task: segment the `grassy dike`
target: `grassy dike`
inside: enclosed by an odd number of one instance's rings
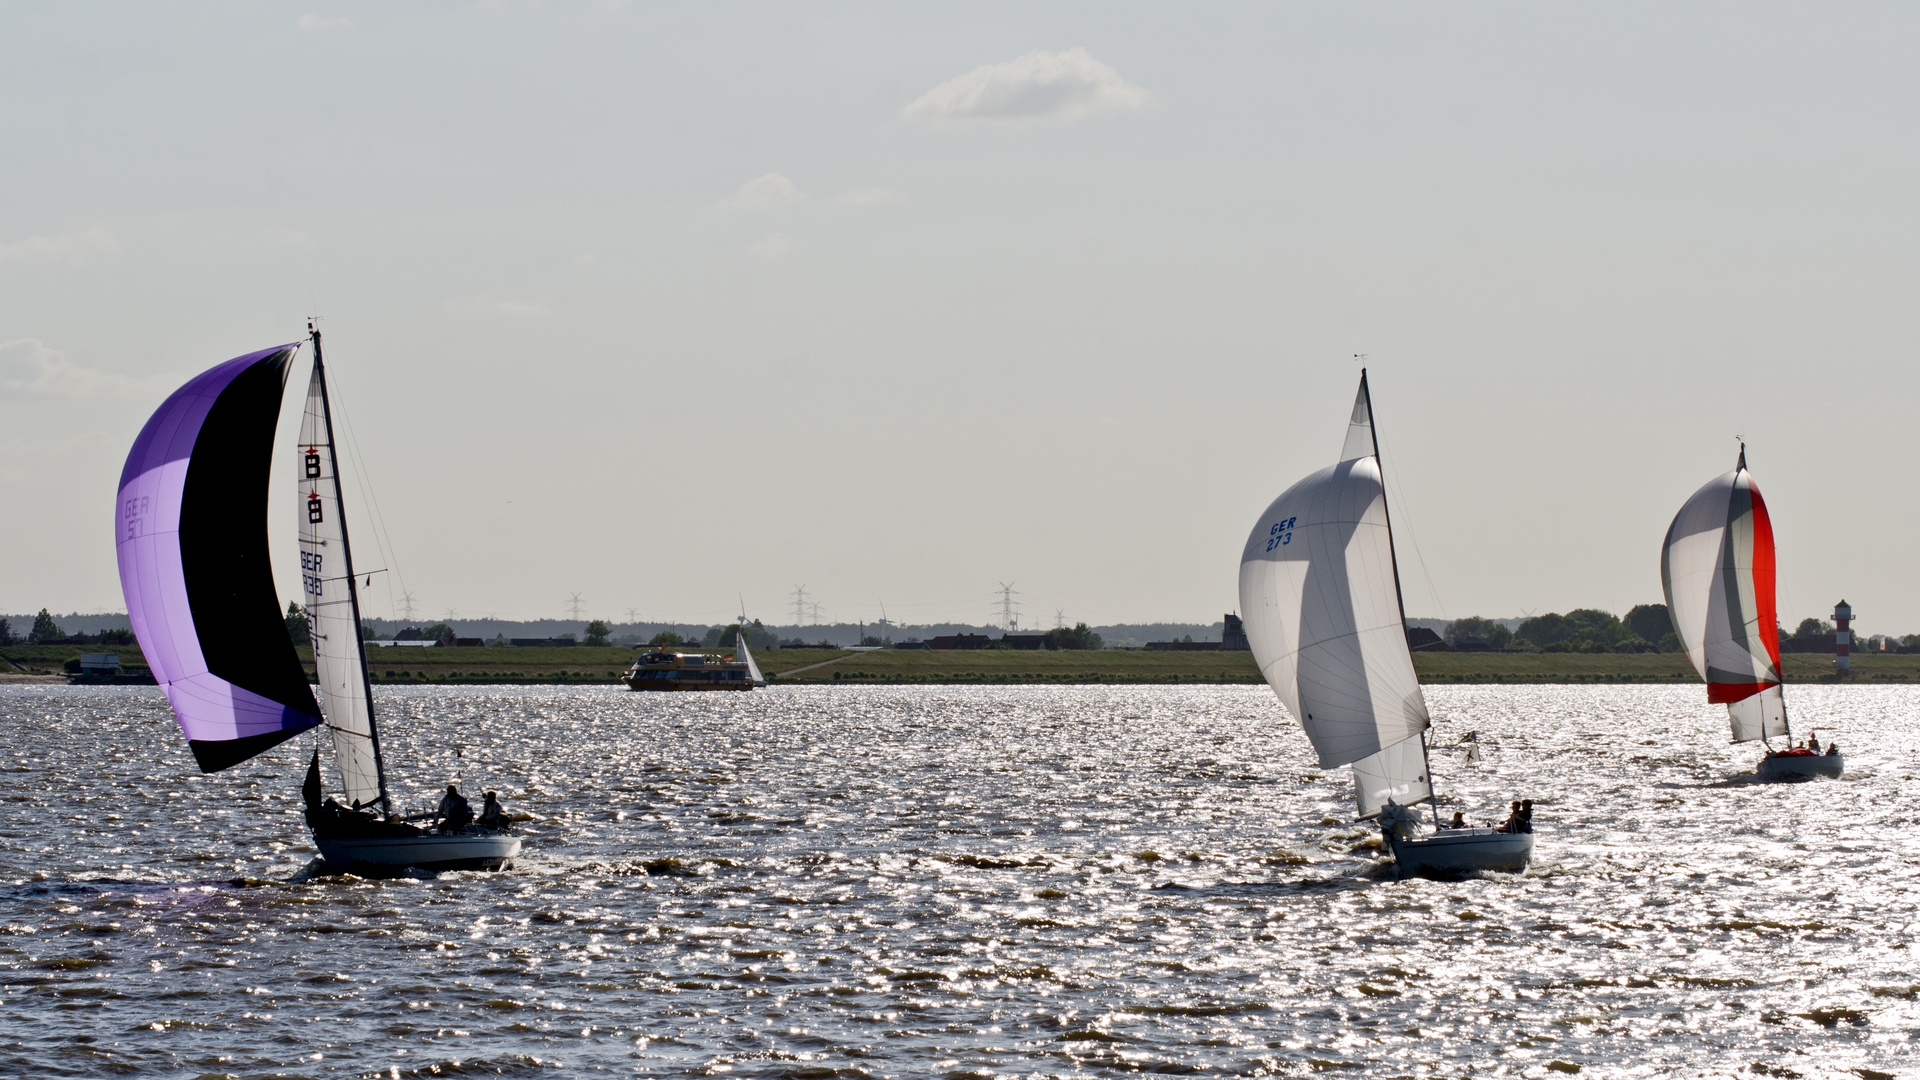
[[[1086,652],[963,651],[783,649],[755,654],[763,671],[776,682],[798,684],[1258,684],[1261,680],[1249,653],[1098,650]],[[637,651],[627,648],[369,648],[371,680],[380,684],[608,684],[632,663]],[[1477,653],[1419,653],[1413,658],[1421,681],[1429,685],[1482,684],[1696,683],[1699,677],[1679,654]],[[16,646],[0,649],[0,656],[28,673],[60,674],[65,659],[92,651],[119,653],[124,667],[146,665],[138,647]],[[1920,683],[1920,655],[1856,655],[1853,681],[1863,683]],[[1788,682],[1816,682],[1831,676],[1833,658],[1822,655],[1783,656]],[[299,649],[303,661],[312,671],[311,650]],[[732,650],[705,650],[721,656]]]

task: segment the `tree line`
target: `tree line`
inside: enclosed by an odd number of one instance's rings
[[[1501,651],[1584,652],[1655,651],[1666,653],[1681,651],[1680,641],[1674,632],[1668,607],[1664,604],[1638,604],[1621,617],[1599,609],[1579,609],[1530,617],[1513,630],[1501,622],[1476,616],[1453,620],[1442,635],[1450,647],[1459,648],[1461,642],[1484,642],[1487,647]],[[1835,634],[1833,624],[1816,618],[1806,618],[1790,634],[1776,624],[1775,631],[1781,644],[1794,640],[1805,641]],[[1862,644],[1920,651],[1920,634],[1861,639]]]

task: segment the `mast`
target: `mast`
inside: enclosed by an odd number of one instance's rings
[[[379,788],[379,802],[388,813],[392,812],[377,732],[369,674],[366,667],[361,629],[361,618],[344,509],[339,514],[345,576],[353,622],[355,647],[361,654],[360,672],[367,703],[368,733],[373,752],[376,776]],[[330,402],[327,393],[320,333],[309,320],[309,330],[314,349],[314,365],[321,392],[322,411],[330,457],[333,461],[333,477],[336,507],[344,507],[336,442],[332,426]]]

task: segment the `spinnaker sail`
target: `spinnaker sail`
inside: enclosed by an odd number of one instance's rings
[[[299,533],[303,586],[320,691],[343,791],[350,805],[388,804],[374,721],[360,625],[353,566],[346,531],[318,332],[314,336],[316,356],[301,426],[296,469]]]
[[[1423,734],[1431,725],[1407,644],[1385,492],[1373,429],[1368,381],[1363,373],[1339,463],[1302,479],[1275,499],[1256,524],[1243,552],[1239,595],[1247,635],[1258,666],[1278,697],[1305,730],[1324,768],[1354,764],[1361,816],[1373,816],[1389,798],[1404,805],[1430,797]]]
[[[116,525],[118,566],[131,624],[157,682],[162,686],[201,769],[209,773],[232,767],[322,722],[321,713],[287,631],[269,563],[267,517],[272,444],[290,362],[299,347],[296,342],[238,357],[196,376],[165,400],[136,438],[121,474]]]
[[[1775,550],[1770,515],[1747,467],[1743,446],[1735,469],[1706,483],[1687,500],[1673,520],[1663,545],[1660,571],[1674,631],[1694,666],[1707,684],[1709,702],[1727,704],[1734,743],[1789,734],[1781,684],[1775,592]]]

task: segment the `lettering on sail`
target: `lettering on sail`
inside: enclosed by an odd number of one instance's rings
[[[125,523],[125,539],[132,539],[141,535],[145,516],[150,511],[151,499],[146,494],[125,499],[123,510],[123,519]]]
[[[307,504],[308,523],[318,524],[323,522],[322,503],[317,491],[311,492]]]
[[[1265,550],[1271,552],[1278,546],[1290,544],[1293,529],[1297,520],[1297,515],[1275,523],[1270,529],[1269,539]]]
[[[322,594],[323,584],[322,568],[324,555],[317,552],[301,552],[301,559],[303,574],[303,588],[310,597],[318,599]]]

